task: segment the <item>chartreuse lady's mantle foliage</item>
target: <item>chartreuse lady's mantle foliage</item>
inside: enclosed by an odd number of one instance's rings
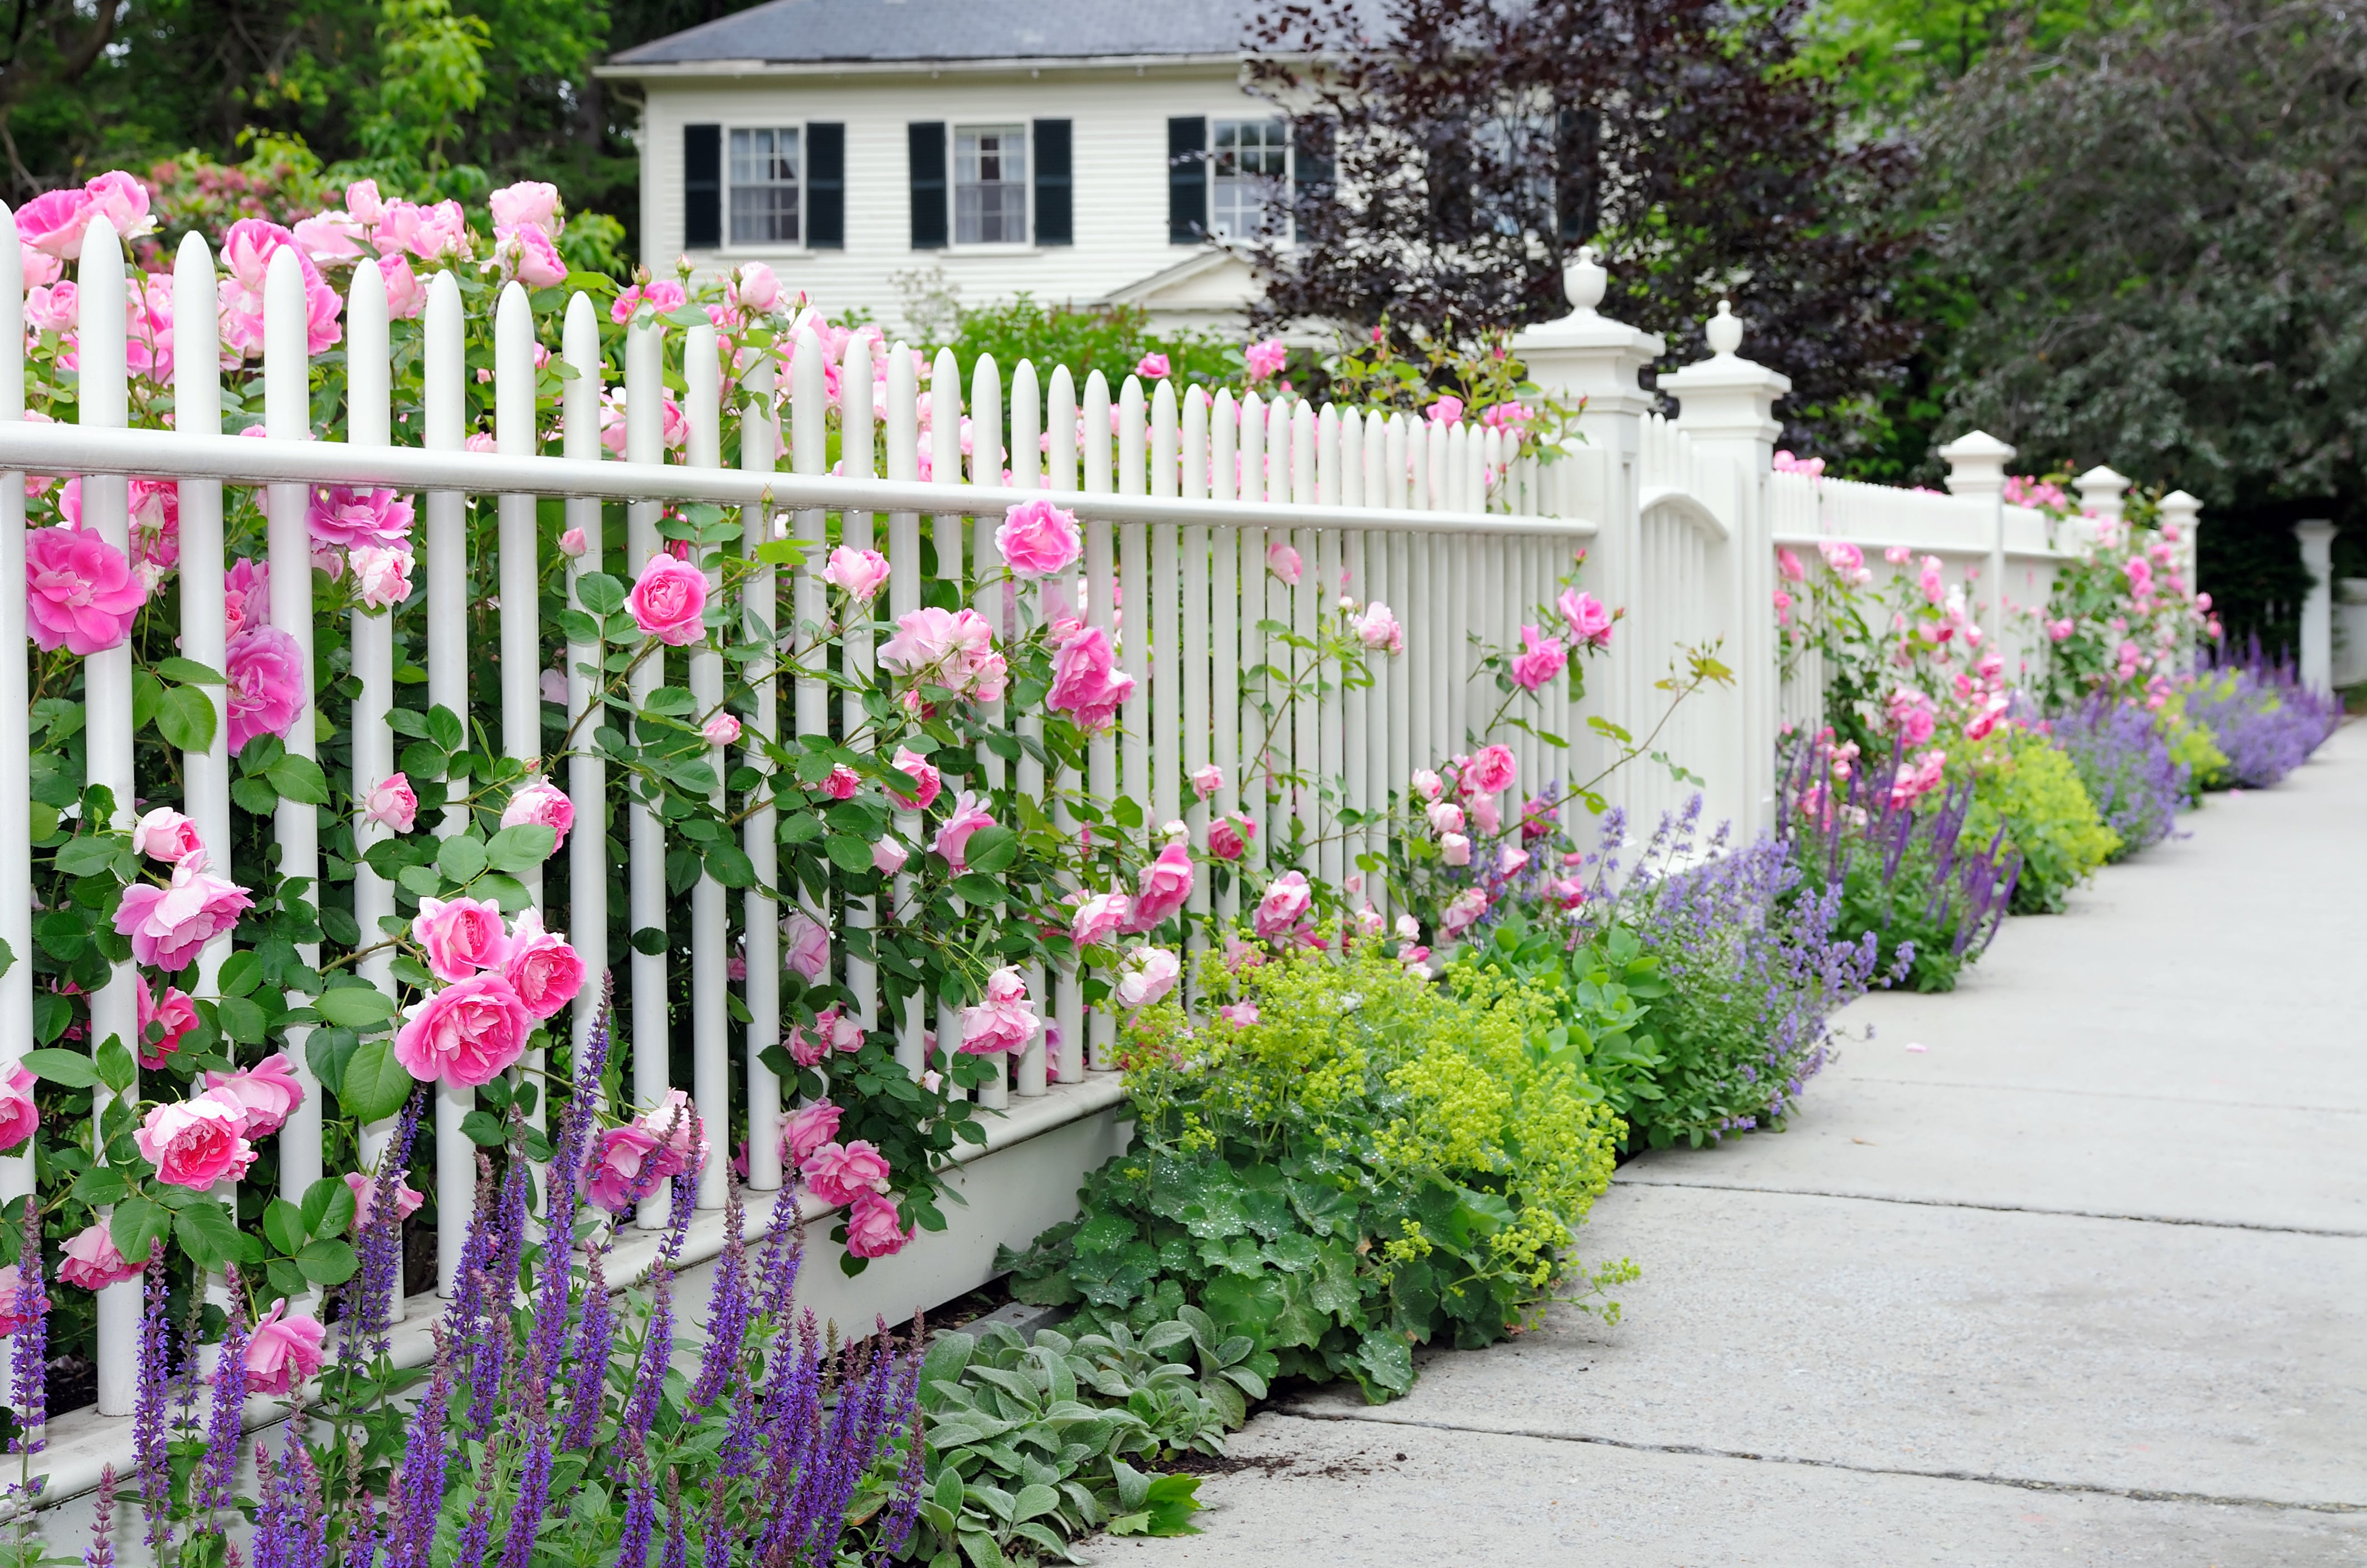
[[[1527,1042],[1547,1003],[1530,990],[1490,982],[1467,1001],[1445,993],[1366,940],[1342,960],[1310,949],[1235,947],[1231,963],[1211,957],[1202,967],[1202,1012],[1166,1004],[1137,1014],[1126,1035],[1138,1121],[1136,1145],[1089,1177],[1079,1220],[1052,1229],[1010,1261],[1022,1299],[1076,1304],[1082,1324],[1146,1326],[1194,1305],[1223,1334],[1248,1338],[1283,1375],[1353,1378],[1376,1402],[1412,1386],[1414,1345],[1484,1346],[1521,1328],[1564,1288],[1586,1294],[1628,1277],[1624,1264],[1589,1270],[1567,1255],[1580,1222],[1610,1179],[1616,1119],[1568,1062],[1538,1058]]]

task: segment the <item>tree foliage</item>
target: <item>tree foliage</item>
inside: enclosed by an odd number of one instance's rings
[[[1702,0],[1304,0],[1252,27],[1254,85],[1292,115],[1300,147],[1295,245],[1272,233],[1253,247],[1269,284],[1266,315],[1453,336],[1565,314],[1562,264],[1583,243],[1604,253],[1614,279],[1606,311],[1669,336],[1670,366],[1702,355],[1701,323],[1724,297],[1751,324],[1750,355],[1792,375],[1794,438],[1839,426],[1888,375],[1915,340],[1891,293],[1908,237],[1878,218],[1910,171],[1905,152],[1888,142],[1843,142],[1840,103],[1829,84],[1800,68],[1802,0],[1743,10]],[[1327,146],[1331,177],[1308,178]]]

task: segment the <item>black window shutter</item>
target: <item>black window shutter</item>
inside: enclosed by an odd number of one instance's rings
[[[806,166],[806,246],[815,249],[841,249],[844,247],[844,124],[833,122],[808,122],[804,131]]]
[[[1071,120],[1064,119],[1035,119],[1033,126],[1036,211],[1035,238],[1038,245],[1070,245],[1074,244]]]
[[[1294,207],[1300,233],[1304,234],[1314,214],[1332,199],[1336,178],[1334,157],[1336,124],[1331,118],[1319,116],[1298,120],[1292,125],[1292,166]]]
[[[1196,244],[1206,237],[1208,223],[1207,123],[1206,117],[1174,117],[1168,120],[1168,150],[1169,222],[1171,244]]]
[[[911,211],[911,244],[913,250],[946,249],[948,233],[946,124],[942,122],[912,122],[908,125],[909,142]]]
[[[719,124],[692,124],[683,128],[685,220],[684,246],[685,250],[713,249],[721,245],[721,142]]]

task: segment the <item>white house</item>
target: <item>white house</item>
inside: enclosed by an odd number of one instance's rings
[[[1256,234],[1285,191],[1329,182],[1331,164],[1317,147],[1296,147],[1274,107],[1247,91],[1240,0],[776,0],[620,53],[600,74],[638,85],[645,99],[640,140],[642,260],[663,276],[685,254],[703,271],[761,259],[826,309],[861,305],[888,324],[909,324],[908,299],[938,286],[971,306],[1027,292],[1047,302],[1139,304],[1161,325],[1233,326],[1257,287],[1250,268],[1224,242]]]

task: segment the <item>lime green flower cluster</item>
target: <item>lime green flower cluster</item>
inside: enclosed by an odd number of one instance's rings
[[[1972,772],[1976,796],[1959,844],[1964,853],[1987,853],[2002,826],[2005,846],[2021,851],[2022,867],[2011,906],[2016,913],[2057,913],[2063,908],[2068,892],[2111,858],[2121,843],[2117,835],[2104,825],[2070,758],[2040,732],[2016,725],[2000,729]]]

